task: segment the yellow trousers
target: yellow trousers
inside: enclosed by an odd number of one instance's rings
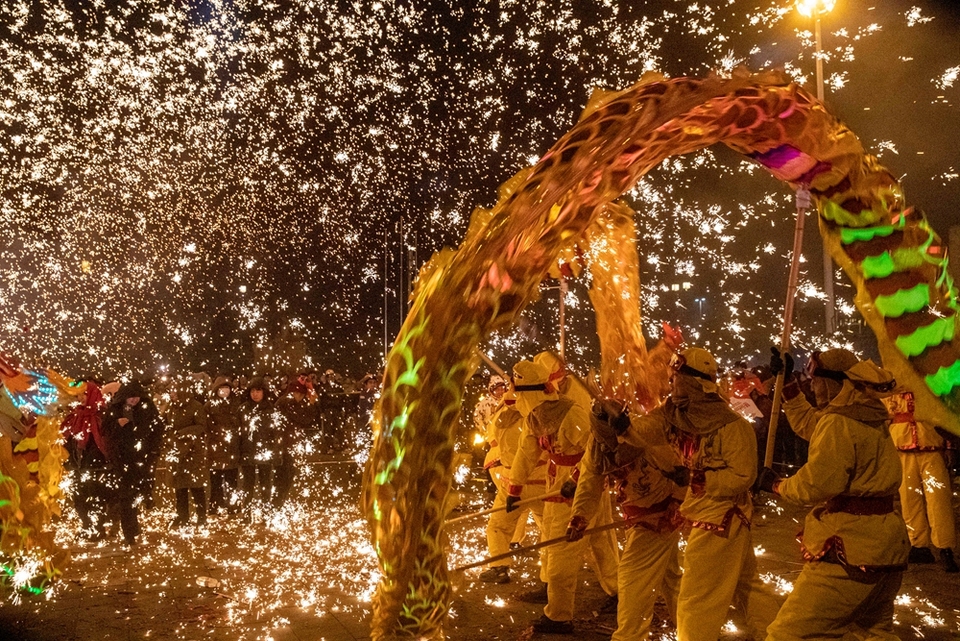
[[[839,564],[822,562],[812,562],[806,564],[774,622],[768,628],[767,641],[789,641],[831,639],[848,639],[895,640],[900,638],[893,633],[894,600],[898,593],[902,579],[902,572],[878,573],[867,574],[848,570]]]
[[[716,641],[730,614],[731,604],[736,610],[735,621],[746,628],[748,636],[760,637],[776,616],[779,605],[772,593],[759,580],[751,532],[735,517],[728,531],[721,535],[698,528],[692,529],[684,554],[683,571],[677,609],[677,641]]]
[[[619,550],[614,529],[596,534],[589,535],[574,543],[565,542],[547,548],[541,575],[547,584],[548,601],[543,613],[549,618],[556,621],[569,621],[573,619],[579,570],[582,566],[585,554],[604,591],[611,596],[617,594]],[[543,540],[564,536],[573,510],[569,503],[545,502],[543,516]],[[604,494],[601,500],[601,506],[589,527],[612,523],[612,507],[609,495]]]
[[[538,527],[543,532],[543,515],[544,503],[539,500],[508,513],[504,510],[490,514],[486,530],[489,557],[509,552],[509,545],[512,541],[522,539],[522,534],[518,539],[517,533],[522,532],[527,520],[527,515],[531,512]],[[535,484],[524,485],[520,500],[536,497],[545,493],[545,485]],[[498,490],[493,503],[493,508],[501,508],[506,506],[507,493],[505,485],[498,482]],[[490,567],[510,567],[512,563],[511,557],[490,563]]]
[[[681,578],[679,559],[679,531],[659,533],[640,527],[634,527],[627,532],[626,543],[619,565],[619,594],[623,595],[618,604],[617,629],[610,641],[644,641],[648,638],[657,594],[664,596],[671,619],[676,620],[677,599]]]
[[[956,544],[956,531],[952,503],[952,491],[950,477],[940,452],[900,452],[900,459],[903,471],[903,480],[900,487],[900,499],[911,545],[917,547],[954,548]]]

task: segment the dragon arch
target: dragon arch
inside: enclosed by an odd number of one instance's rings
[[[780,73],[739,73],[730,78],[663,78],[652,73],[624,92],[595,93],[578,123],[535,164],[503,185],[494,209],[475,211],[461,247],[438,252],[421,272],[410,311],[388,357],[382,394],[374,411],[374,445],[365,475],[363,499],[382,573],[373,602],[372,639],[416,638],[441,639],[451,592],[446,570],[443,525],[452,475],[453,437],[465,384],[478,365],[476,347],[490,333],[511,324],[537,293],[538,285],[562,252],[584,238],[602,249],[591,298],[597,309],[604,391],[637,406],[654,387],[639,321],[639,276],[632,242],[633,220],[615,201],[663,159],[721,142],[765,166],[777,179],[809,189],[817,208],[825,247],[856,285],[856,305],[876,335],[886,367],[917,393],[918,414],[960,435],[960,335],[957,331],[957,292],[946,271],[946,249],[922,217],[906,206],[899,183],[821,103]],[[616,362],[626,352],[634,360]]]

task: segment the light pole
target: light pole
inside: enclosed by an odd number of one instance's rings
[[[836,0],[796,0],[796,7],[799,13],[807,18],[815,17],[816,68],[817,98],[822,103],[824,99],[823,64],[821,33],[821,16],[827,14],[834,8]],[[824,246],[823,257],[824,279],[824,291],[826,299],[825,318],[825,332],[827,337],[832,336],[836,330],[835,297],[833,284],[833,263],[829,253]]]
[[[696,298],[694,301],[698,303],[699,309],[699,314],[702,321],[703,314],[702,307],[703,307],[703,303],[705,300],[705,298]]]

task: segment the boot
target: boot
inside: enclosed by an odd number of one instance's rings
[[[107,539],[107,533],[103,524],[97,522],[97,524],[90,533],[88,541],[97,542]]]
[[[188,524],[189,518],[189,494],[190,490],[187,488],[178,488],[175,490],[176,504],[176,511],[177,515],[173,522],[169,526],[170,529],[178,529]]]
[[[929,548],[925,547],[911,547],[908,559],[908,562],[912,564],[928,564],[936,562],[935,558]]]
[[[617,614],[619,601],[618,595],[613,595],[608,597],[604,603],[600,606],[599,612],[603,614]]]
[[[574,633],[574,628],[572,621],[556,621],[549,618],[545,615],[542,615],[532,626],[534,633],[564,635]]]
[[[504,566],[498,566],[494,567],[491,567],[479,575],[480,580],[487,583],[504,584],[510,582],[509,571],[508,567]]]
[[[548,603],[547,587],[547,583],[541,583],[540,587],[515,594],[513,598],[518,601],[529,603],[544,604]]]
[[[946,573],[956,573],[960,572],[960,568],[955,561],[952,549],[948,548],[940,549],[940,557],[943,568]]]

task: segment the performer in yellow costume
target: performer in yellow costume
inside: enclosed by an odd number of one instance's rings
[[[590,415],[582,406],[547,389],[551,372],[540,364],[530,361],[522,361],[514,367],[514,390],[517,394],[517,407],[525,422],[518,449],[512,467],[507,510],[520,500],[523,489],[544,452],[549,455],[546,491],[561,490],[564,494],[544,501],[542,537],[547,540],[564,536],[571,516],[571,502],[579,473],[578,467],[590,437]],[[546,581],[548,600],[543,616],[534,625],[535,632],[568,634],[572,632],[578,574],[588,542],[596,564],[594,569],[605,592],[611,596],[617,595],[617,574],[618,550],[613,532],[604,532],[572,543],[568,542],[550,547],[544,559],[543,577]],[[609,523],[613,519],[609,502],[598,513],[594,524]]]
[[[672,619],[676,621],[677,599],[680,583],[679,544],[681,519],[678,511],[684,491],[647,458],[656,456],[666,468],[680,466],[681,462],[674,449],[665,443],[655,448],[648,446],[643,450],[624,444],[618,444],[617,436],[607,423],[595,418],[593,422],[594,439],[584,458],[568,531],[568,540],[578,541],[601,505],[607,478],[614,485],[621,510],[625,519],[631,522],[618,571],[618,593],[624,595],[617,610],[618,626],[610,641],[642,641],[648,639],[657,595],[663,596]]]
[[[16,442],[8,434],[0,435],[0,585],[40,593],[61,574],[70,557],[69,550],[56,541],[52,520],[61,515],[63,462],[67,459],[60,432],[61,409],[83,392],[84,387],[52,370],[34,370],[23,368],[0,353],[0,412],[17,422],[22,429]]]
[[[498,489],[492,508],[502,508],[506,506],[511,475],[511,466],[517,451],[522,430],[522,418],[515,406],[515,395],[511,393],[504,397],[504,404],[488,423],[488,440],[491,444],[491,452],[498,451],[498,465],[490,468],[497,480]],[[517,509],[509,512],[502,510],[490,515],[486,531],[489,557],[494,557],[508,552],[522,517],[526,517],[527,509]],[[547,459],[543,457],[537,463],[524,485],[521,495],[521,501],[544,494],[546,485]],[[489,569],[480,574],[480,579],[486,582],[499,583],[509,583],[510,558],[505,558],[492,563]],[[526,506],[533,514],[538,527],[542,529],[543,501],[536,501]],[[541,564],[541,580],[547,582],[542,572],[545,565]]]
[[[811,406],[802,392],[799,382],[793,372],[793,359],[785,354],[786,362],[776,350],[770,364],[772,373],[775,378],[781,371],[787,370],[783,390],[783,408],[791,428],[799,437],[809,442],[826,407],[840,392],[846,376],[845,371],[858,363],[859,359],[849,350],[837,348],[821,352],[813,352],[806,367],[806,375],[810,380],[810,387],[815,397],[816,407]]]
[[[903,520],[893,507],[901,477],[900,463],[887,429],[889,416],[881,398],[892,392],[895,383],[890,373],[865,360],[844,371],[818,369],[812,372],[815,378],[831,380],[831,389],[839,388],[821,411],[810,438],[809,461],[792,477],[780,481],[772,470],[765,468],[758,483],[759,489],[770,491],[796,503],[816,506],[806,517],[801,544],[807,563],[773,624],[768,629],[768,641],[847,638],[898,639],[893,632],[893,607],[907,563],[909,544]],[[791,423],[814,416],[812,408],[798,395],[785,410]],[[836,367],[845,355],[837,353],[815,362]]]
[[[752,505],[750,489],[756,477],[757,456],[756,437],[750,424],[731,409],[716,384],[717,366],[715,358],[705,350],[691,346],[681,351],[671,362],[671,394],[663,404],[647,415],[634,418],[619,437],[624,443],[647,449],[670,441],[677,447],[690,474],[689,485],[680,511],[691,529],[684,554],[683,571],[677,608],[677,636],[679,641],[716,641],[733,604],[749,635],[760,636],[776,615],[778,604],[759,580],[751,532]]]
[[[473,418],[475,427],[480,434],[485,434],[488,423],[503,402],[503,396],[507,389],[507,383],[500,375],[492,375],[489,379],[487,387],[487,393],[480,398],[474,411]]]
[[[941,561],[946,572],[951,573],[960,572],[953,555],[953,549],[956,545],[956,526],[953,512],[951,479],[943,458],[944,440],[931,425],[916,419],[914,396],[912,392],[903,389],[885,400],[892,417],[890,433],[899,455],[903,474],[899,492],[903,514],[911,544],[910,563],[935,562],[929,548],[931,544],[940,550]]]

